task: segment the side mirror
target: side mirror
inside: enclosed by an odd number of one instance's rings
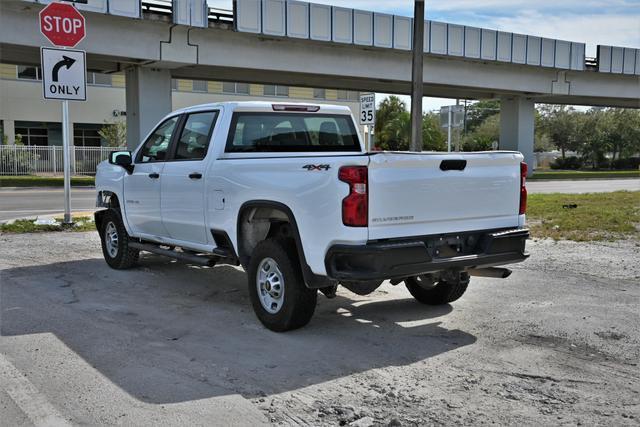
[[[133,164],[132,159],[131,152],[127,151],[118,151],[110,153],[109,159],[109,163],[115,165],[120,166],[125,169],[130,174],[133,170]]]

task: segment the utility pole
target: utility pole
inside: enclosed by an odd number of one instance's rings
[[[411,135],[410,150],[418,152],[422,150],[422,108],[423,86],[423,57],[425,4],[423,0],[415,0],[414,7],[413,41],[412,70],[411,114]]]

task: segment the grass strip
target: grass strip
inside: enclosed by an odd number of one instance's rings
[[[618,191],[609,193],[569,194],[533,194],[528,196],[527,221],[533,237],[538,238],[564,239],[578,241],[614,240],[640,237],[640,192]]]

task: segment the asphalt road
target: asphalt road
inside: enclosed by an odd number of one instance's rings
[[[530,259],[510,267],[515,271],[509,279],[473,278],[463,298],[449,305],[427,306],[417,303],[403,286],[386,284],[369,296],[358,296],[340,288],[334,300],[319,296],[314,317],[306,328],[279,335],[263,328],[251,310],[245,274],[239,268],[222,265],[210,268],[182,264],[145,253],[138,267],[124,271],[111,270],[103,260],[97,233],[60,232],[25,235],[0,235],[0,425],[282,425],[355,426],[420,425],[638,425],[640,386],[640,255],[636,241],[597,243],[529,241]]]
[[[63,194],[63,189],[0,189],[0,220],[6,220],[10,219],[58,213],[64,211]],[[617,180],[592,180],[570,181],[563,180],[553,181],[527,181],[527,187],[530,194],[541,193],[572,193],[605,192],[623,190],[640,191],[640,179],[621,179]],[[71,195],[71,205],[72,211],[93,211],[95,204],[95,190],[86,188],[72,188]]]
[[[0,189],[0,220],[4,220],[42,215],[59,213],[64,211],[64,192],[62,188],[43,189]],[[72,211],[93,211],[95,206],[96,194],[95,189],[91,188],[71,188],[71,207]]]

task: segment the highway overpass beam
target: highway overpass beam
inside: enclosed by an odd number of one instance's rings
[[[166,114],[172,110],[171,86],[171,75],[169,69],[162,69],[134,66],[126,70],[126,97],[127,147],[131,150],[137,147],[142,140]]]
[[[499,149],[506,150],[520,151],[524,156],[524,160],[529,166],[529,174],[533,173],[534,159],[534,131],[535,109],[534,101],[523,97],[502,97],[501,102]]]

